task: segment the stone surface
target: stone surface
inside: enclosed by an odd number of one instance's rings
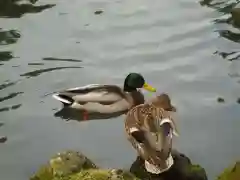
[[[132,165],[129,171],[118,169],[100,169],[90,160],[80,152],[72,151],[65,151],[57,154],[50,159],[47,165],[43,166],[34,176],[29,179],[34,180],[176,180],[207,180],[207,176],[205,170],[199,165],[192,164],[191,160],[183,154],[173,150],[172,154],[175,163],[170,169],[170,170],[159,175],[155,175],[147,172],[144,167],[144,161],[138,156],[136,160]],[[236,164],[226,169],[216,180],[240,180],[240,160]]]
[[[98,167],[94,164],[94,163],[81,153],[80,152],[70,151],[64,151],[66,152],[59,153],[52,158],[51,159],[49,162],[50,165],[52,169],[54,175],[58,175],[62,176],[78,172],[83,169],[96,168]]]
[[[49,163],[41,168],[40,169],[34,176],[29,179],[34,180],[107,180],[138,180],[134,175],[127,171],[126,171],[119,169],[99,169],[94,163],[81,153],[80,152],[70,151],[64,151],[66,152],[59,153],[50,159]]]
[[[175,163],[170,170],[159,175],[154,175],[147,172],[146,171],[143,164],[145,162],[138,156],[137,159],[132,165],[129,171],[118,169],[102,169],[98,168],[95,164],[80,152],[70,151],[64,151],[66,152],[59,153],[50,159],[49,163],[41,168],[30,180],[173,180],[177,178],[177,180],[207,180],[207,177],[205,171],[201,166],[192,164],[189,158],[182,154],[176,151],[172,153]],[[224,178],[220,180],[225,180]],[[235,180],[234,178],[230,180]]]

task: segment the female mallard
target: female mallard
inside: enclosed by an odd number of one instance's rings
[[[103,113],[103,114],[120,112],[125,111],[138,104],[144,103],[144,98],[140,91],[136,90],[139,88],[143,88],[147,90],[152,92],[156,92],[156,89],[147,84],[144,79],[142,75],[137,73],[130,73],[125,79],[124,85],[123,89],[115,85],[108,85],[92,84],[81,87],[74,88],[68,89],[58,93],[54,94],[53,97],[63,103],[63,105],[72,108],[86,111],[87,112]]]
[[[154,174],[158,174],[168,170],[173,164],[173,159],[171,155],[172,145],[172,139],[173,135],[178,135],[175,123],[168,111],[176,111],[175,107],[171,105],[170,97],[166,94],[162,94],[157,96],[151,101],[147,103],[141,104],[135,107],[128,111],[125,121],[125,128],[127,135],[128,139],[132,145],[137,151],[142,159],[145,160],[145,169],[150,173]]]

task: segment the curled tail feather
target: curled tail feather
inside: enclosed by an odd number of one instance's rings
[[[54,98],[58,100],[64,104],[64,105],[69,106],[73,104],[74,102],[74,101],[71,97],[61,94],[54,94],[53,97]]]

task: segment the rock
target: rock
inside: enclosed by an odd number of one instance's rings
[[[54,175],[58,175],[62,176],[74,173],[79,171],[83,169],[96,168],[98,167],[90,160],[81,153],[73,151],[64,151],[66,152],[59,153],[50,160],[50,162],[49,162],[52,169]]]
[[[4,123],[0,122],[0,127],[4,125]]]
[[[55,177],[60,177],[65,176],[87,169],[91,168],[93,169],[98,167],[90,160],[81,153],[80,152],[70,151],[64,151],[66,152],[59,153],[51,158],[49,162],[46,166],[44,166],[38,171],[36,175],[31,178],[33,180],[50,180],[54,178]]]
[[[93,169],[89,170],[85,170],[71,176],[70,180],[141,180],[137,178],[129,172],[121,170],[121,171],[116,174],[115,170],[108,169],[110,170],[104,169]]]
[[[33,180],[138,180],[134,175],[127,171],[115,169],[99,169],[94,163],[81,153],[80,152],[70,151],[64,151],[66,152],[59,153],[52,158],[51,159],[47,165],[42,167],[34,176],[29,179]]]
[[[233,8],[231,12],[232,18],[235,25],[240,26],[240,8]]]
[[[159,175],[150,174],[145,170],[144,166],[144,162],[139,156],[137,159],[132,165],[129,172],[125,170],[119,169],[102,169],[98,168],[95,164],[80,152],[70,151],[64,151],[66,152],[59,153],[50,159],[49,163],[41,168],[34,176],[29,179],[34,180],[173,180],[177,178],[177,180],[207,180],[207,177],[205,171],[201,166],[192,164],[189,158],[182,154],[176,151],[171,152],[175,162],[170,170]],[[220,180],[225,180],[224,178]],[[234,178],[230,180],[235,180]]]
[[[231,167],[226,169],[217,179],[218,180],[239,180],[240,178],[240,161],[237,161],[235,165]]]
[[[208,179],[205,171],[201,166],[192,164],[189,158],[182,154],[176,151],[173,151],[172,154],[174,161],[174,165],[167,171],[158,175],[156,174],[152,174],[146,171],[144,165],[144,161],[139,157],[137,157],[136,161],[131,165],[130,172],[133,173],[137,177],[141,179],[161,180],[172,180],[178,177],[178,179],[176,180],[206,180]]]

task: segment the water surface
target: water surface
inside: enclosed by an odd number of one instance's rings
[[[64,0],[43,0],[34,4],[17,4],[4,0],[0,4],[0,136],[7,136],[7,141],[0,145],[0,178],[6,180],[26,180],[44,163],[54,154],[59,151],[69,149],[82,151],[101,167],[129,168],[135,159],[136,153],[126,139],[123,127],[123,116],[114,118],[92,121],[66,121],[66,118],[55,115],[61,109],[61,105],[47,94],[66,88],[74,87],[92,83],[109,83],[122,85],[125,77],[130,72],[141,72],[146,80],[161,92],[168,92],[178,110],[176,116],[180,132],[180,136],[175,142],[174,146],[189,156],[193,162],[199,163],[206,168],[209,178],[213,179],[222,169],[240,158],[239,128],[240,106],[236,101],[240,96],[240,50],[239,46],[240,32],[238,28],[231,23],[230,9],[236,5],[236,1],[201,1],[183,0],[175,1],[117,0],[113,1],[97,0],[68,1]],[[217,100],[220,96],[226,101],[220,104]],[[151,94],[144,92],[147,99]],[[94,13],[103,9],[103,13]]]

